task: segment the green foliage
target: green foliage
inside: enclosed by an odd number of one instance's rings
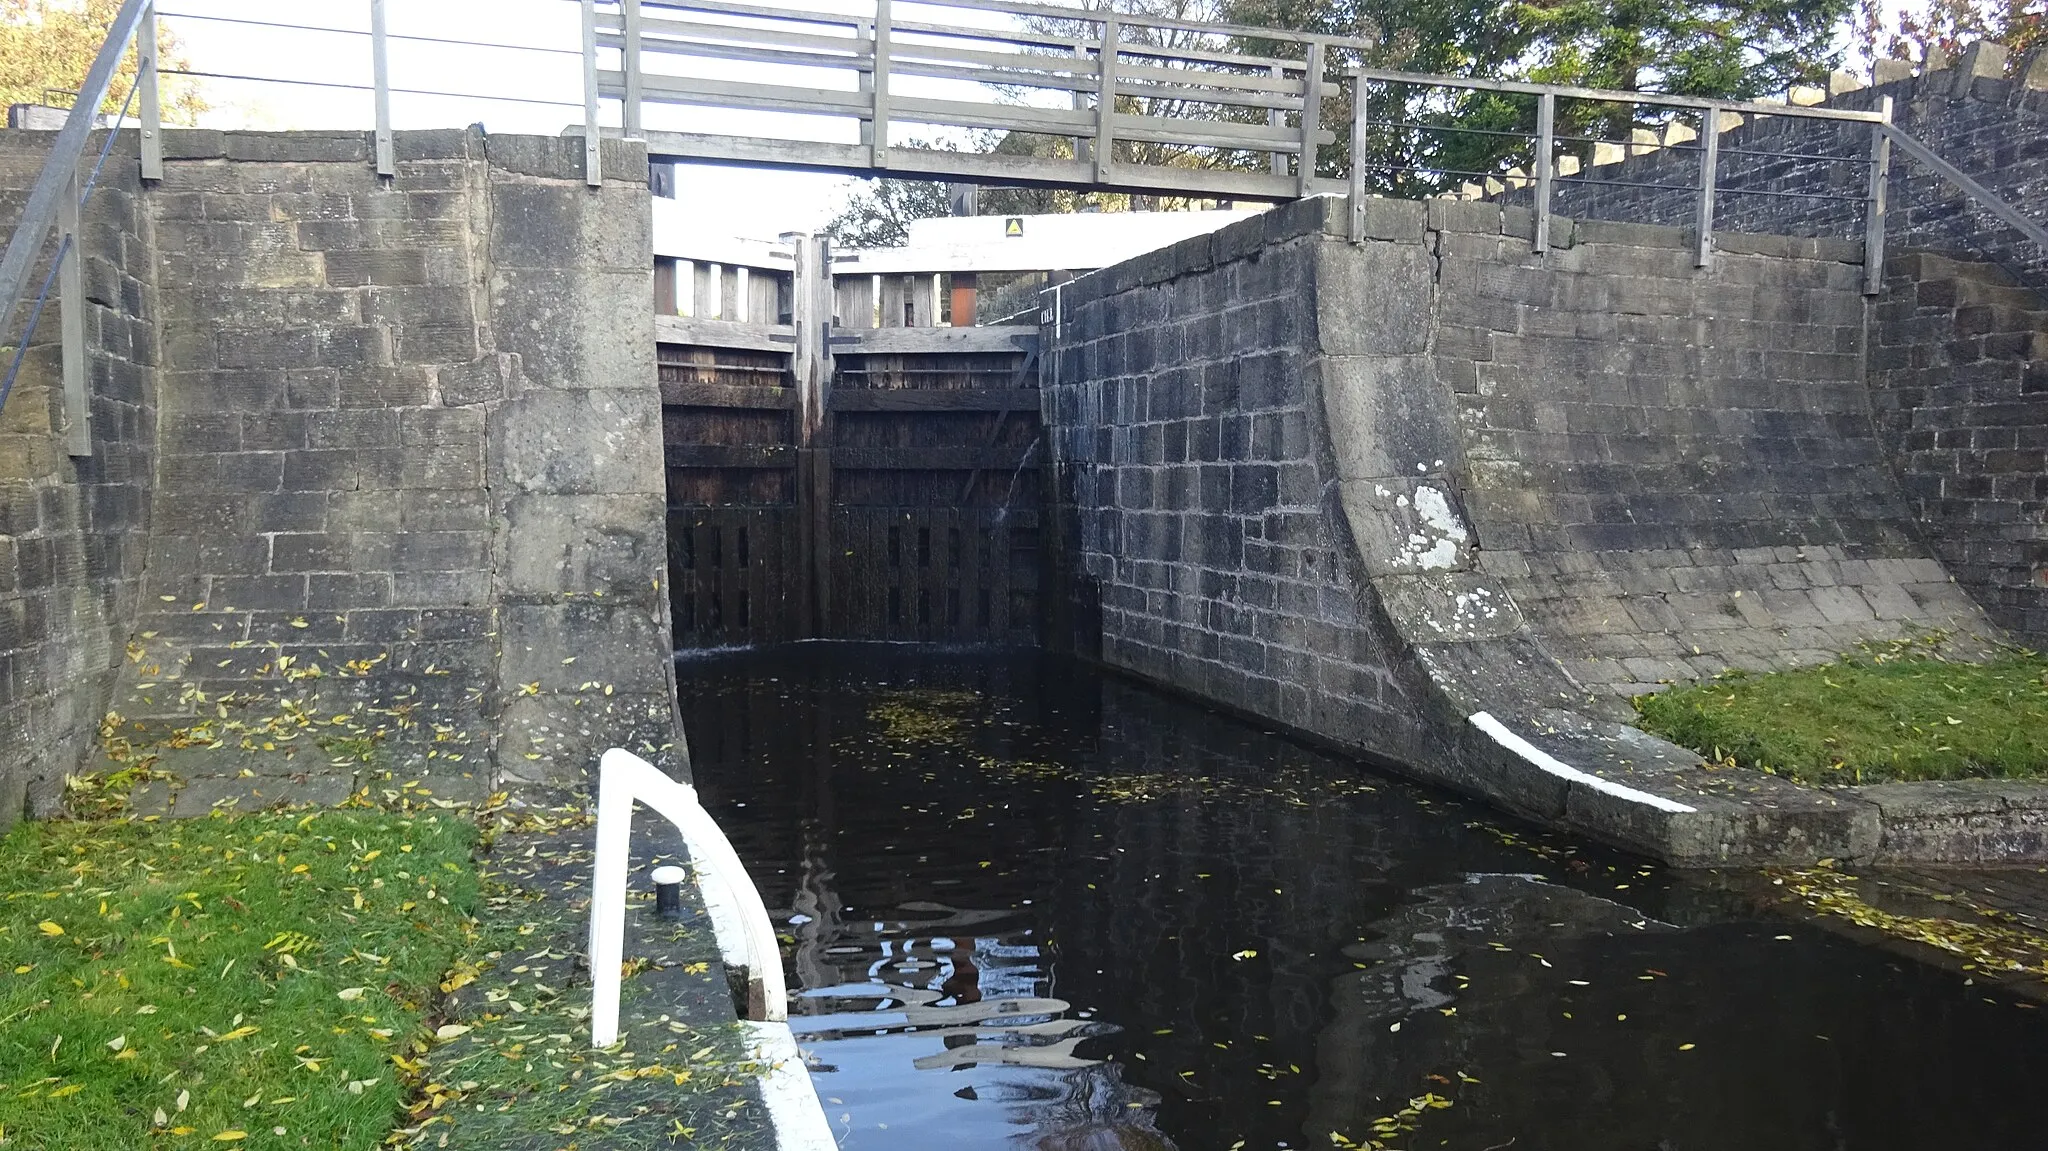
[[[823,230],[836,246],[861,249],[901,246],[907,241],[909,223],[914,220],[948,215],[948,187],[942,182],[883,177],[870,181],[850,195],[841,212],[825,225]]]
[[[1226,13],[1234,20],[1374,39],[1381,44],[1374,66],[1418,72],[1533,81],[1637,92],[1750,99],[1824,77],[1840,57],[1832,41],[1853,0],[1424,0],[1420,4],[1397,0],[1231,0]],[[1451,127],[1533,133],[1535,97],[1395,88],[1376,92],[1369,186],[1400,196],[1424,195],[1456,186],[1471,173],[1494,173],[1532,163],[1530,141],[1450,131]],[[1560,135],[1625,141],[1631,128],[1663,124],[1669,117],[1652,108],[1560,101],[1557,128]],[[1342,176],[1346,146],[1324,152],[1323,175]]]
[[[0,0],[0,103],[43,103],[47,97],[73,93],[81,86],[120,7],[120,0]],[[160,92],[166,119],[174,123],[194,123],[207,106],[190,77],[165,76]],[[119,67],[100,111],[110,115],[121,110],[135,81],[138,64],[132,47]],[[175,35],[166,28],[159,31],[159,65],[166,69],[189,69]]]
[[[442,976],[465,943],[478,890],[471,860],[474,827],[450,816],[330,811],[192,820],[25,823],[0,844],[0,1125],[7,1145],[84,1151],[191,1146],[369,1148],[379,1145],[400,1115],[407,1087],[392,1058],[430,1041],[425,1025]]]
[[[2005,44],[2013,50],[2013,61],[2025,60],[2029,52],[2048,45],[2048,4],[2041,0],[1931,0],[1904,8],[1878,0],[1858,0],[1855,23],[1857,49],[1867,59],[1925,59],[1933,49],[1955,57],[1970,43],[1984,38]]]
[[[1923,653],[1878,651],[1798,671],[1753,675],[1731,672],[1711,681],[1636,699],[1644,728],[1700,752],[1716,764],[1751,767],[1818,785],[1971,778],[2031,778],[2048,775],[2048,660],[2031,654],[2013,655],[1986,663],[1949,662]]]

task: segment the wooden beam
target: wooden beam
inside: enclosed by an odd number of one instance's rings
[[[663,405],[717,408],[769,410],[790,410],[796,407],[796,392],[793,388],[779,387],[689,383],[663,383],[659,386]]]
[[[1039,410],[1039,390],[1024,388],[927,389],[869,388],[841,388],[834,391],[830,406],[834,411],[897,412],[996,411]]]
[[[752,444],[746,445],[671,445],[664,448],[665,463],[668,468],[753,468],[779,469],[793,467],[796,462],[796,449],[787,445]]]
[[[1092,164],[1027,157],[890,147],[885,169],[871,169],[871,148],[861,145],[649,130],[650,155],[659,162],[701,162],[828,172],[861,171],[910,177],[936,177],[958,182],[1089,190],[1097,188]],[[1236,200],[1282,202],[1299,198],[1298,182],[1295,176],[1278,177],[1266,172],[1230,171],[1127,165],[1117,170],[1115,188],[1139,194],[1185,195]],[[1344,180],[1317,178],[1311,185],[1315,194],[1345,192]]]
[[[659,343],[789,353],[795,348],[795,333],[791,325],[744,324],[720,320],[656,315],[656,338]]]
[[[970,328],[924,328],[902,327],[836,331],[832,338],[833,347],[842,355],[881,354],[949,353],[971,354],[1023,352],[1035,347],[1038,340],[1038,328],[1024,325],[993,326]]]
[[[1011,472],[1025,464],[1029,446],[988,448],[962,447],[922,447],[900,448],[866,447],[834,447],[833,466],[841,470],[945,470],[964,471],[987,470]]]

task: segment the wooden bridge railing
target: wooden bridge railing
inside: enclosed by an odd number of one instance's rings
[[[1331,74],[1371,44],[1361,40],[1007,0],[875,0],[869,13],[805,11],[720,0],[585,0],[588,42],[618,67],[592,66],[593,99],[621,101],[624,134],[646,138],[656,156],[817,169],[847,170],[1234,199],[1287,200],[1342,186],[1315,176],[1316,148],[1337,138],[1323,127],[1323,102],[1340,91]],[[840,121],[857,143],[645,129],[642,108],[651,103],[802,115]],[[990,129],[1065,140],[1039,156],[960,153],[913,146],[905,127]],[[1267,56],[1240,49],[1249,43],[1283,54]]]

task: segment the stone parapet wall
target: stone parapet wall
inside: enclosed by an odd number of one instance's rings
[[[1915,76],[1899,61],[1883,61],[1882,84],[1825,93],[1812,89],[1806,99],[1828,107],[1872,112],[1891,99],[1895,124],[2037,222],[2048,224],[2048,53],[2009,63],[2002,45],[1980,44],[1952,66],[1945,60]],[[1869,125],[1766,115],[1750,118],[1721,132],[1716,230],[1792,236],[1862,239],[1872,133]],[[1997,263],[2025,285],[2048,291],[2048,253],[1973,204],[1961,189],[1894,150],[1888,192],[1887,247],[1893,251],[1928,249]],[[1625,145],[1624,153],[1557,182],[1552,210],[1571,217],[1689,227],[1695,224],[1700,156],[1696,139],[1674,140],[1677,146]],[[1533,190],[1525,187],[1498,193],[1504,203],[1527,205]]]
[[[662,444],[654,361],[650,221],[644,147],[607,142],[604,187],[585,185],[581,139],[484,135],[480,130],[398,134],[396,177],[375,175],[369,134],[171,131],[162,183],[140,187],[132,139],[117,148],[85,229],[95,453],[69,461],[59,435],[57,314],[47,317],[0,430],[0,719],[12,734],[0,778],[0,817],[55,810],[66,775],[89,768],[104,718],[120,762],[235,775],[254,754],[258,775],[429,780],[434,794],[475,796],[503,784],[578,785],[603,748],[620,745],[680,765],[667,611]],[[48,135],[11,132],[0,138],[0,189],[28,187],[47,153]],[[19,212],[21,194],[0,190],[0,204]]]
[[[90,455],[68,456],[61,359],[62,306],[52,296],[0,421],[0,830],[30,807],[47,810],[95,741],[138,613],[151,512],[157,425],[157,374],[161,337],[150,216],[137,179],[134,137],[117,140],[81,228],[91,439]],[[12,233],[55,132],[0,132],[0,221]],[[7,339],[17,344],[29,310],[24,308]],[[32,273],[38,286],[48,270],[48,256]]]
[[[395,179],[374,174],[366,134],[172,132],[156,209],[165,309],[164,434],[144,631],[154,636],[122,702],[132,728],[190,724],[192,698],[229,699],[252,726],[277,707],[346,714],[414,759],[422,746],[472,780],[577,781],[604,745],[674,756],[673,691],[667,644],[660,422],[654,379],[649,218],[643,149],[611,146],[602,190],[584,186],[580,141],[454,131],[399,134]]]

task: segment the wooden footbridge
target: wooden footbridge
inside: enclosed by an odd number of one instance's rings
[[[591,121],[599,122],[598,101],[618,101],[624,134],[646,139],[655,158],[1230,200],[1278,201],[1345,188],[1342,181],[1316,178],[1316,150],[1338,138],[1324,125],[1324,102],[1341,92],[1336,78],[1372,44],[1362,40],[1009,0],[874,0],[869,12],[802,11],[721,0],[585,0]],[[814,126],[785,136],[655,129],[643,123],[644,109],[661,103],[732,112],[788,114],[773,122]],[[1000,153],[913,146],[916,140],[961,129],[994,131],[1016,142]]]

